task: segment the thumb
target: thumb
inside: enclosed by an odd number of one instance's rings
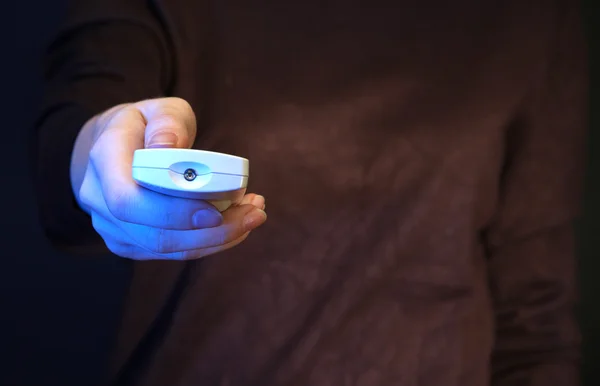
[[[196,133],[196,119],[192,107],[184,100],[180,98],[162,98],[144,101],[136,103],[136,107],[141,113],[147,121],[144,134],[144,148],[189,148],[193,145]]]

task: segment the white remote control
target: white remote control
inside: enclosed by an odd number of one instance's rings
[[[210,202],[222,211],[231,205],[240,201],[244,196],[249,176],[249,161],[244,158],[227,154],[200,150],[186,149],[162,148],[158,149],[142,149],[135,151],[132,168],[132,177],[139,185],[156,192],[176,197],[205,200]]]

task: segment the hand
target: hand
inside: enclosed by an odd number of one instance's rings
[[[91,216],[93,225],[111,251],[120,256],[137,260],[158,259],[183,260],[200,258],[231,248],[243,241],[251,231],[263,224],[266,219],[264,197],[253,194],[246,195],[240,204],[229,208],[222,213],[209,203],[201,200],[193,200],[166,196],[141,187],[134,182],[131,171],[134,151],[141,148],[171,147],[188,148],[193,144],[196,133],[196,122],[194,113],[188,103],[178,98],[162,98],[117,106],[90,120],[82,130],[89,130],[91,136],[85,173],[79,183],[74,175],[77,168],[75,155],[71,166],[73,184],[77,201]],[[75,154],[82,145],[75,144]]]

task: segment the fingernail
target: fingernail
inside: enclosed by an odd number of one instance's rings
[[[215,227],[221,225],[222,221],[222,215],[215,210],[209,209],[204,209],[196,212],[193,216],[193,224],[195,228],[208,228]]]
[[[175,147],[177,144],[178,138],[176,134],[169,132],[159,132],[151,137],[148,141],[146,148],[154,148]]]
[[[259,208],[263,208],[265,204],[265,199],[263,196],[259,195],[258,195],[254,197],[251,204],[256,207]]]
[[[256,228],[261,225],[266,221],[267,217],[266,213],[260,209],[255,209],[246,214],[244,218],[244,223],[243,223],[245,231],[248,232]]]

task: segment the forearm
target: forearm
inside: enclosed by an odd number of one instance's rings
[[[78,245],[102,244],[93,229],[89,217],[78,205],[76,198],[86,167],[94,131],[92,121],[95,116],[117,105],[162,95],[166,89],[165,48],[161,46],[158,27],[153,27],[150,21],[142,23],[136,20],[92,20],[66,27],[50,46],[46,75],[45,101],[35,127],[33,139],[33,167],[35,171],[35,185],[42,226],[50,241],[56,246],[63,249]]]

